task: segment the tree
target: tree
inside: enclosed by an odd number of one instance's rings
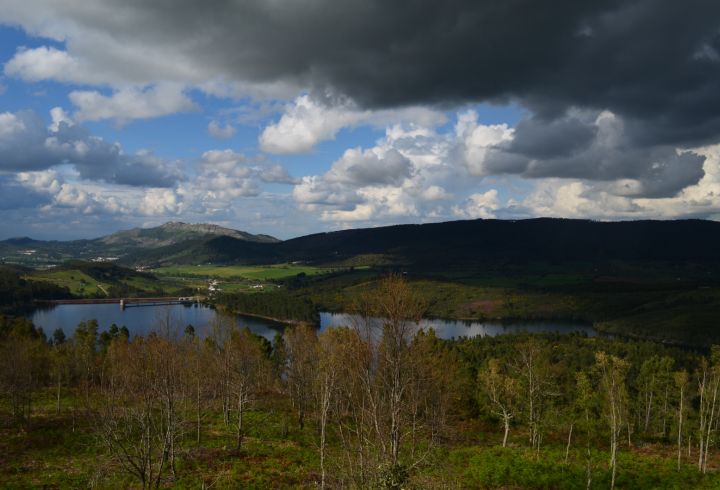
[[[398,477],[409,478],[409,471],[426,458],[445,419],[454,383],[448,380],[456,374],[454,357],[440,348],[434,335],[420,333],[419,321],[425,309],[424,305],[401,276],[394,275],[381,280],[377,290],[361,296],[355,307],[356,315],[353,327],[344,334],[344,363],[338,376],[335,409],[338,431],[345,453],[347,471],[354,485],[366,486],[382,475],[391,476],[394,482]],[[428,451],[417,452],[416,447],[424,445]],[[437,362],[446,362],[442,368]]]
[[[184,346],[183,350],[186,354],[187,381],[191,386],[189,391],[194,391],[195,417],[195,441],[198,446],[201,444],[201,439],[202,423],[205,410],[205,401],[210,392],[212,385],[214,358],[215,351],[212,343],[204,342],[198,337],[193,334],[189,335],[186,328],[186,334],[183,338]]]
[[[654,428],[661,432],[663,437],[667,434],[667,419],[669,408],[669,398],[672,385],[672,369],[674,361],[671,357],[654,355],[642,363],[637,379],[639,397],[641,402],[640,412],[642,419],[642,423],[640,427],[645,434]],[[654,425],[652,423],[658,417],[662,424]],[[659,417],[653,416],[659,413]]]
[[[76,328],[73,339],[74,347],[74,357],[80,380],[85,396],[86,406],[90,404],[90,389],[94,382],[96,374],[97,360],[98,324],[96,320],[92,320],[85,322],[81,322]]]
[[[592,468],[591,447],[594,442],[596,431],[597,419],[596,415],[598,407],[598,397],[590,378],[586,372],[581,371],[576,374],[576,394],[573,405],[575,414],[578,416],[578,424],[585,436],[586,450],[586,488],[590,490],[592,482]]]
[[[61,390],[63,383],[68,384],[71,377],[72,365],[70,346],[63,341],[59,343],[60,336],[54,335],[55,340],[50,353],[50,365],[51,377],[55,380],[56,390],[56,413],[60,414],[61,394]],[[58,331],[63,332],[59,328]]]
[[[601,352],[597,352],[595,357],[596,361],[595,368],[599,378],[599,384],[605,417],[610,430],[610,444],[611,452],[610,456],[611,480],[611,490],[615,487],[617,464],[618,443],[624,420],[626,416],[628,399],[626,384],[626,376],[629,366],[627,362],[615,356]]]
[[[712,436],[716,429],[718,406],[718,391],[720,388],[720,346],[712,346],[711,353],[711,360],[709,361],[705,358],[701,358],[701,363],[697,373],[698,390],[700,399],[698,411],[699,413],[699,424],[698,445],[699,449],[698,462],[698,469],[704,473],[707,471],[707,462],[710,445],[712,440]]]
[[[0,395],[4,394],[10,400],[11,413],[15,422],[21,425],[28,425],[32,408],[32,397],[35,390],[41,383],[47,371],[46,360],[46,344],[32,329],[29,334],[16,330],[5,339],[0,339]]]
[[[485,369],[478,372],[478,382],[482,392],[489,398],[492,407],[491,411],[501,419],[504,431],[503,438],[502,447],[506,447],[512,419],[515,417],[516,409],[520,392],[517,380],[507,374],[506,370],[500,360],[496,359],[489,359]]]
[[[286,379],[291,399],[297,411],[297,419],[299,427],[303,430],[306,415],[311,409],[310,405],[314,401],[313,392],[313,384],[317,378],[318,365],[321,358],[318,354],[318,339],[314,328],[305,324],[301,324],[286,329],[284,336],[284,341],[286,365]]]
[[[210,367],[213,372],[211,378],[216,382],[215,391],[215,397],[220,397],[222,405],[223,419],[226,426],[229,427],[230,423],[230,400],[231,392],[230,388],[231,376],[230,370],[231,354],[229,349],[231,336],[237,328],[236,322],[233,317],[226,315],[217,315],[211,324],[211,332],[206,341],[208,349],[214,351],[212,357],[214,361]]]
[[[246,423],[244,417],[248,409],[258,401],[259,395],[263,390],[267,389],[271,376],[272,371],[270,362],[266,354],[263,343],[247,328],[233,330],[225,348],[229,361],[229,388],[236,401],[236,419],[235,428],[237,449],[241,448],[246,429]]]
[[[549,367],[549,360],[543,346],[537,338],[533,337],[517,346],[517,354],[512,362],[522,395],[519,400],[524,408],[523,412],[529,431],[530,446],[538,452],[541,444],[541,426],[543,414],[548,397],[553,393]]]
[[[315,351],[319,361],[317,367],[312,373],[316,376],[313,380],[314,388],[313,392],[317,409],[319,433],[319,451],[321,474],[320,489],[326,488],[326,460],[327,434],[332,403],[336,394],[337,379],[342,371],[342,363],[347,360],[343,349],[344,331],[336,328],[330,328],[320,334]]]
[[[169,452],[169,445],[165,407],[158,395],[157,387],[159,374],[155,360],[156,351],[143,337],[135,337],[132,342],[112,342],[108,349],[111,369],[106,381],[102,388],[101,402],[96,422],[97,432],[103,444],[112,456],[127,473],[136,477],[144,489],[154,487],[159,488]]]
[[[424,312],[425,308],[401,276],[393,275],[382,281],[376,293],[376,300],[373,304],[375,317],[382,318],[383,325],[381,338],[376,350],[378,366],[377,379],[379,383],[376,400],[379,402],[377,406],[383,405],[382,411],[388,415],[387,434],[380,434],[382,438],[387,438],[387,445],[381,444],[387,453],[387,463],[392,467],[399,465],[401,445],[407,418],[407,396],[410,386],[414,380],[410,343],[418,329],[418,323]]]
[[[677,423],[678,430],[677,443],[678,448],[677,459],[677,467],[680,471],[681,461],[681,456],[683,428],[683,423],[687,409],[685,405],[686,391],[687,391],[689,379],[687,371],[684,370],[675,372],[673,377],[676,389],[678,390],[678,398]]]

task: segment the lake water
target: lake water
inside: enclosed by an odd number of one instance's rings
[[[161,324],[169,322],[181,332],[188,323],[194,326],[197,334],[202,336],[208,333],[214,320],[219,316],[215,309],[202,305],[196,306],[174,305],[131,307],[121,310],[118,304],[66,304],[35,311],[30,318],[36,326],[41,326],[49,336],[56,328],[62,328],[69,337],[80,322],[93,319],[97,319],[101,331],[107,329],[114,323],[120,326],[126,325],[132,335],[145,335]],[[550,332],[566,333],[581,332],[593,337],[597,333],[589,324],[540,321],[505,324],[498,322],[469,322],[448,320],[428,319],[421,322],[423,328],[431,327],[435,329],[438,336],[443,338],[483,336],[492,336],[515,332],[543,333]],[[239,326],[247,326],[254,332],[270,340],[284,328],[282,324],[255,317],[239,315],[234,318]],[[331,326],[354,326],[356,319],[350,314],[321,312],[320,317],[320,326],[321,330]]]

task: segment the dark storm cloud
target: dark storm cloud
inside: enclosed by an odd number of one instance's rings
[[[175,43],[200,64],[232,78],[257,81],[296,80],[303,84],[328,85],[366,106],[394,106],[419,103],[450,103],[486,100],[517,100],[544,115],[562,113],[569,105],[611,110],[630,118],[644,119],[668,131],[676,123],[693,126],[696,139],[716,131],[713,123],[720,106],[719,47],[720,3],[706,0],[679,2],[660,0],[620,1],[598,0],[557,0],[550,2],[518,0],[383,1],[379,0],[235,1],[204,3],[189,0],[168,2],[134,2],[129,27],[126,16],[103,20],[97,28],[128,31],[152,43]],[[688,132],[678,131],[678,137],[684,141]]]
[[[518,99],[536,112],[552,114],[571,106],[608,109],[626,116],[649,118],[662,126],[668,116],[701,126],[704,119],[716,117],[719,99],[720,3],[709,0],[676,2],[669,0],[490,0],[396,0],[262,0],[198,2],[193,0],[115,2],[104,0],[87,10],[85,2],[64,2],[46,15],[71,18],[75,24],[123,43],[125,56],[135,45],[176,53],[183,73],[202,73],[234,80],[265,82],[294,80],[306,85],[330,86],[365,106],[385,106]],[[97,44],[70,36],[68,43],[75,55],[92,60],[93,65],[123,61]],[[126,62],[122,67],[127,76],[141,79],[142,73],[131,73],[138,65]]]
[[[518,174],[531,178],[557,177],[604,181],[631,179],[641,182],[640,186],[627,189],[618,188],[617,193],[637,197],[672,197],[688,186],[696,184],[704,175],[703,165],[704,157],[688,152],[679,153],[674,146],[658,144],[649,146],[636,143],[622,118],[607,112],[571,110],[566,114],[547,119],[536,116],[529,116],[517,124],[514,140],[497,145],[488,153],[484,166],[486,172],[492,174]]]
[[[43,3],[48,18],[69,17],[80,34],[68,37],[69,52],[108,73],[121,73],[122,80],[143,83],[172,78],[191,83],[221,80],[258,83],[281,82],[322,93],[327,90],[352,98],[361,107],[397,107],[419,103],[447,107],[468,102],[512,102],[529,109],[530,115],[518,125],[513,142],[493,152],[485,166],[490,173],[521,173],[527,176],[575,177],[604,180],[626,178],[644,179],[643,196],[671,195],[702,176],[702,158],[676,155],[673,147],[689,147],[717,141],[720,132],[720,3],[715,0],[558,0],[541,2],[536,0],[299,0],[261,0],[200,2],[193,0],[98,2],[89,10],[84,2],[67,0],[61,7]],[[582,113],[596,114],[608,110],[622,121],[622,136],[611,146],[598,135],[598,130]],[[115,51],[96,41],[95,35],[124,47]]]

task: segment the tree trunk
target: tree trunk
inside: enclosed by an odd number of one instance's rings
[[[504,416],[504,434],[502,447],[506,447],[510,428],[510,418],[509,414],[506,413]]]
[[[704,450],[702,468],[702,472],[706,474],[707,468],[707,458],[710,445],[710,437],[713,429],[712,425],[713,425],[716,406],[717,395],[718,391],[718,381],[714,379],[713,395],[711,408],[709,420],[706,423],[706,437],[704,446]]]
[[[653,393],[651,389],[648,398],[647,396],[646,403],[646,407],[644,425],[644,432],[646,433],[648,432],[651,412],[652,405],[653,399]]]
[[[243,437],[243,425],[244,405],[245,405],[244,401],[244,397],[241,393],[238,397],[238,408],[237,431],[237,439],[236,441],[238,450],[241,449]]]
[[[684,391],[681,386],[680,393],[680,402],[678,416],[678,437],[677,441],[678,443],[677,466],[678,471],[680,470],[681,464],[682,435],[683,413]]]
[[[56,403],[56,414],[60,414],[60,407],[61,387],[61,377],[59,373],[58,376],[57,382]]]
[[[199,375],[198,373],[196,388],[196,443],[199,447],[201,443],[201,411],[200,388],[200,382]]]
[[[569,456],[569,452],[571,444],[572,435],[573,431],[574,423],[571,423],[568,435],[566,450],[565,457],[565,464],[567,464]]]

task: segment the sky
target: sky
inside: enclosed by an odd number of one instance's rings
[[[283,238],[339,229],[480,218],[519,219],[543,216],[602,220],[720,218],[720,3],[712,1],[504,0],[243,0],[92,0],[0,0],[0,238],[27,236],[40,239],[92,238],[127,228],[156,226],[168,221],[215,224]]]

